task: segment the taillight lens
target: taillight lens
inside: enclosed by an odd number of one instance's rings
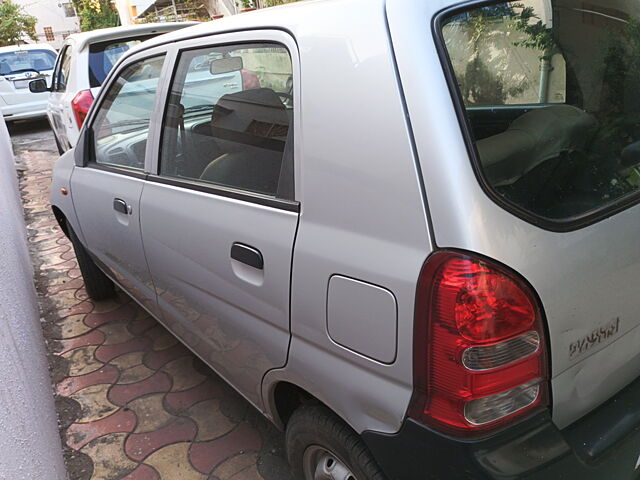
[[[83,90],[78,92],[71,102],[73,112],[79,129],[81,128],[89,110],[94,100],[94,98],[90,90]]]
[[[416,389],[410,416],[445,433],[461,436],[472,436],[487,433],[548,404],[548,374],[546,345],[540,309],[531,288],[514,274],[491,262],[469,255],[452,252],[438,252],[430,257],[422,270],[417,292],[415,354]]]

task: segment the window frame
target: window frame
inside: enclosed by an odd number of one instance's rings
[[[154,151],[151,161],[152,163],[146,180],[189,190],[199,192],[293,212],[300,212],[298,189],[300,182],[299,155],[298,151],[300,147],[297,140],[300,118],[300,87],[299,83],[300,73],[298,50],[294,39],[285,31],[272,29],[233,32],[196,37],[184,40],[175,44],[170,59],[171,71],[167,78],[167,83],[163,92],[162,114],[158,118],[162,119],[157,124],[157,139],[154,143]],[[229,45],[255,44],[264,43],[276,44],[287,49],[291,59],[293,80],[293,118],[289,128],[293,128],[293,145],[290,149],[292,157],[293,171],[292,179],[294,195],[293,199],[285,199],[220,185],[195,180],[181,179],[160,175],[160,159],[163,129],[166,118],[172,86],[177,72],[180,56],[184,52],[195,50],[204,50]]]
[[[556,220],[538,216],[509,201],[499,194],[490,184],[483,172],[479,153],[475,142],[463,99],[443,34],[443,28],[449,18],[478,8],[497,5],[511,0],[472,0],[449,7],[438,12],[432,19],[431,28],[437,52],[453,104],[460,128],[476,179],[484,193],[496,204],[504,210],[526,222],[542,229],[553,232],[570,232],[585,228],[617,214],[640,203],[640,190],[624,196],[590,211],[561,220]],[[565,103],[556,105],[569,105]]]
[[[65,43],[60,51],[59,55],[57,56],[56,61],[52,75],[52,80],[51,91],[57,93],[66,93],[66,81],[62,89],[60,87],[60,76],[62,72],[62,65],[65,58],[73,52],[73,45],[70,43]]]
[[[153,119],[157,117],[160,108],[163,104],[164,95],[168,83],[166,79],[172,55],[166,47],[159,47],[136,53],[128,58],[125,54],[107,76],[99,93],[82,128],[80,135],[84,137],[82,157],[82,163],[76,166],[87,168],[91,168],[129,176],[146,180],[149,172],[149,161],[150,155],[154,150],[156,123]],[[106,99],[106,94],[112,86],[114,81],[126,69],[132,65],[149,59],[164,56],[163,64],[156,89],[156,94],[151,114],[151,118],[147,140],[144,165],[142,169],[138,169],[131,167],[111,165],[97,162],[95,156],[93,138],[93,126],[97,114],[101,110]]]

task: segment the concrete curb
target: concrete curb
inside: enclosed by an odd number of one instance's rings
[[[62,456],[62,449],[58,430],[54,403],[36,294],[33,283],[33,272],[27,246],[25,228],[10,139],[4,120],[0,117],[0,279],[0,397],[0,480],[63,480],[67,478]]]

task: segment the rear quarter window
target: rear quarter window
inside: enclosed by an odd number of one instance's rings
[[[109,73],[120,57],[132,47],[156,35],[145,35],[136,37],[110,40],[91,44],[89,48],[89,80],[91,88],[101,86]]]
[[[463,108],[469,140],[473,143],[477,169],[483,184],[501,204],[535,223],[565,226],[586,224],[637,200],[640,183],[640,24],[635,2],[622,0],[613,8],[602,3],[576,2],[572,0],[523,0],[455,10],[441,17],[438,32],[444,45],[454,86]]]

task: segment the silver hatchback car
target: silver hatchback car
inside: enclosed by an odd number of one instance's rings
[[[109,75],[85,122],[78,145],[56,162],[51,203],[61,226],[73,242],[90,297],[107,298],[118,284],[286,433],[287,452],[296,478],[358,480],[446,478],[637,478],[640,468],[640,92],[640,0],[531,0],[505,1],[327,0],[259,11],[185,29],[147,41],[126,53]]]

